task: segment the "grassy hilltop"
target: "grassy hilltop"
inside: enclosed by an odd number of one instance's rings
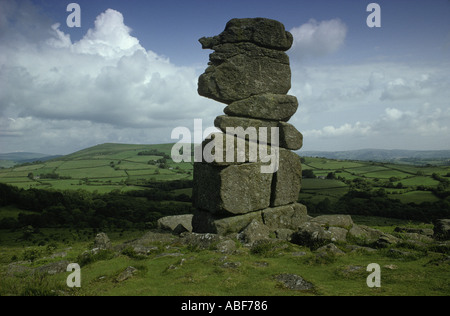
[[[12,168],[0,170],[0,182],[9,184],[25,189],[29,188],[71,190],[81,189],[103,193],[115,190],[132,190],[139,189],[141,185],[149,181],[170,181],[184,179],[192,179],[192,165],[188,163],[174,164],[170,158],[171,149],[174,144],[147,145],[103,144],[79,151],[75,153],[45,162],[29,163],[16,166]]]

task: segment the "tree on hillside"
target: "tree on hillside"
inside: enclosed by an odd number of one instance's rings
[[[316,178],[315,174],[314,174],[313,170],[309,169],[305,170],[303,170],[302,173],[302,177],[305,178]]]

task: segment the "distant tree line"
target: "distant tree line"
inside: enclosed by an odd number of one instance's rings
[[[334,202],[327,198],[318,202],[312,202],[309,200],[299,200],[308,207],[308,212],[316,214],[347,214],[352,215],[375,216],[420,221],[430,223],[435,219],[446,218],[450,218],[450,201],[446,198],[436,202],[409,203],[405,204],[399,200],[390,199],[383,188],[375,188],[368,186],[366,182],[355,179],[350,188],[349,192]],[[440,191],[444,198],[448,197],[448,191]]]
[[[139,152],[138,155],[141,156],[161,156],[166,159],[170,159],[171,158],[170,155],[167,154],[163,152],[159,151],[156,149],[149,149],[151,150],[143,151]]]
[[[99,228],[117,227],[122,228],[146,228],[153,227],[158,219],[164,216],[192,213],[191,198],[185,194],[177,195],[159,188],[150,188],[140,191],[134,191],[123,193],[117,190],[104,194],[93,193],[83,190],[67,190],[63,191],[36,189],[35,188],[26,190],[0,183],[0,206],[12,205],[27,212],[19,213],[17,218],[8,217],[0,220],[0,228],[14,229],[30,225],[37,228],[54,227]],[[167,188],[173,187],[168,184]]]

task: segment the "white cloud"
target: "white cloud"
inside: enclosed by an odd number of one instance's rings
[[[305,137],[323,137],[327,138],[330,137],[353,136],[362,136],[367,135],[371,130],[371,126],[367,125],[357,121],[354,125],[347,123],[339,127],[330,126],[326,126],[319,130],[316,129],[312,130],[308,130],[303,133]]]
[[[305,150],[341,150],[373,147],[386,148],[429,149],[450,148],[450,109],[448,105],[450,90],[444,87],[450,86],[450,64],[430,65],[423,64],[419,66],[396,63],[370,63],[338,66],[293,66],[293,84],[290,94],[296,95],[299,100],[299,110],[291,119],[293,124],[305,135]],[[406,90],[413,94],[408,96]],[[391,97],[386,97],[388,91]]]
[[[211,123],[220,110],[218,106],[208,106],[213,102],[197,95],[197,80],[199,73],[193,68],[176,66],[167,59],[141,46],[138,39],[130,35],[131,29],[125,25],[121,12],[109,9],[97,17],[94,28],[90,29],[80,41],[72,43],[69,35],[61,31],[58,24],[44,24],[38,14],[29,15],[26,24],[37,24],[36,28],[45,29],[44,36],[35,39],[25,33],[19,39],[12,40],[9,33],[0,35],[0,115],[1,122],[0,137],[9,137],[7,141],[0,138],[1,146],[0,151],[26,150],[43,151],[48,148],[29,148],[45,142],[52,143],[52,152],[70,151],[70,144],[112,142],[125,141],[150,143],[170,141],[171,130],[180,125],[189,126],[195,118],[210,118]],[[12,32],[20,32],[20,16],[16,23],[7,26]],[[11,14],[28,9],[20,6],[11,6]],[[21,137],[21,144],[10,143],[10,136]],[[58,150],[58,146],[67,143],[67,147]],[[0,19],[1,23],[10,23]]]
[[[293,46],[290,52],[291,55],[297,58],[302,59],[306,57],[311,57],[322,56],[334,53],[341,48],[344,43],[347,33],[347,26],[339,19],[335,19],[319,22],[313,19],[312,18],[309,22],[290,30],[294,38]]]
[[[387,116],[387,120],[394,121],[398,120],[403,116],[403,112],[397,109],[393,108],[388,108],[384,110]]]

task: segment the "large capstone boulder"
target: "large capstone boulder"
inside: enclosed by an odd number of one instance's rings
[[[234,19],[228,22],[224,31],[220,35],[208,38],[204,37],[199,40],[203,48],[215,50],[210,56],[210,63],[204,74],[200,76],[198,84],[198,94],[228,104],[257,95],[268,93],[275,94],[286,94],[291,88],[291,74],[288,55],[284,52],[292,46],[293,39],[292,34],[286,32],[283,24],[277,21],[262,18],[254,19]]]
[[[282,52],[276,52],[248,43],[233,45],[234,51],[231,58],[224,54],[212,56],[210,64],[211,64],[199,78],[198,85],[198,91],[199,95],[224,103],[229,104],[255,95],[268,93],[277,94],[285,94],[291,89],[291,72],[287,55]],[[227,47],[227,51],[231,49]]]
[[[293,35],[286,31],[284,25],[278,21],[265,18],[245,18],[243,19],[232,19],[227,23],[224,31],[217,36],[211,37],[205,37],[199,40],[204,49],[214,49],[218,44],[231,43],[250,42],[262,47],[278,50],[286,51],[293,45]]]

